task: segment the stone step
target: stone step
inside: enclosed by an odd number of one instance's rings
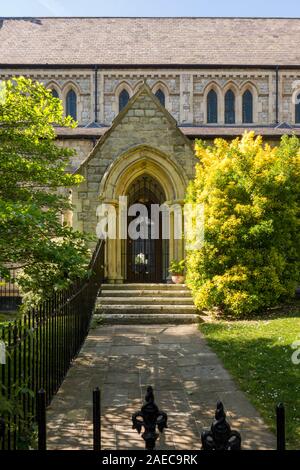
[[[165,314],[146,314],[148,313],[138,314],[133,313],[127,314],[122,314],[106,313],[101,315],[96,313],[93,317],[97,320],[101,320],[102,323],[107,324],[151,324],[155,325],[164,324],[190,324],[197,323],[202,320],[195,314],[178,314],[176,315],[164,313]]]
[[[173,323],[180,324],[197,322],[199,319],[190,291],[184,284],[173,284],[153,283],[149,284],[139,283],[133,283],[131,284],[103,284],[100,290],[95,309],[95,318],[100,317],[104,323],[119,324],[168,324]]]
[[[159,290],[141,289],[133,290],[135,289],[127,290],[123,290],[120,286],[120,290],[107,290],[109,289],[100,290],[99,297],[112,297],[117,296],[115,297],[121,298],[128,297],[126,298],[147,297],[169,297],[167,298],[178,297],[191,298],[191,292],[187,289],[183,290],[165,289],[166,290],[161,289]],[[122,298],[122,303],[124,300]]]
[[[102,284],[101,289],[102,291],[107,290],[123,290],[121,291],[128,290],[170,290],[187,290],[187,288],[185,284],[177,284],[157,283],[132,283],[128,284]]]
[[[157,304],[162,305],[193,305],[193,300],[190,296],[188,297],[178,297],[156,296],[158,297],[152,296],[138,296],[128,297],[127,295],[127,300],[125,300],[125,297],[119,297],[119,291],[118,296],[110,297],[106,296],[102,296],[97,299],[97,305],[101,306],[108,305],[124,305],[124,303],[132,305],[153,305]]]
[[[145,314],[149,315],[156,314],[169,314],[175,316],[179,314],[196,314],[196,309],[194,305],[133,305],[129,304],[115,305],[100,305],[96,304],[95,313],[100,314],[137,314],[141,315]]]

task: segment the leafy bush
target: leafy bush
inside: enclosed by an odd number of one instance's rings
[[[278,147],[271,148],[269,144],[263,144],[261,137],[255,138],[253,132],[246,132],[243,136],[230,142],[220,139],[216,139],[213,146],[209,146],[201,141],[197,141],[195,147],[196,154],[200,161],[196,166],[196,178],[188,187],[187,202],[195,202],[204,204],[205,219],[204,223],[205,237],[203,247],[199,250],[189,252],[187,258],[187,281],[193,291],[195,302],[198,308],[208,308],[217,307],[228,313],[238,316],[249,315],[293,297],[299,280],[300,254],[299,208],[300,180],[300,141],[295,137],[283,136]]]
[[[178,260],[174,260],[170,262],[169,272],[174,275],[181,275],[184,273],[185,267],[185,260],[183,259],[179,261]]]

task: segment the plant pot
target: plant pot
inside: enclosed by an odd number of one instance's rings
[[[172,274],[172,282],[175,284],[183,284],[184,282],[184,275],[180,274]]]

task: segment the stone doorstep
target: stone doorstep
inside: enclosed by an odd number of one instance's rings
[[[168,313],[150,314],[142,314],[122,313],[124,314],[117,313],[113,313],[97,314],[96,312],[95,317],[102,321],[106,325],[114,324],[123,325],[141,325],[145,324],[149,325],[154,324],[163,324],[167,325],[171,322],[178,325],[185,324],[194,324],[199,322],[199,317],[194,314],[183,314],[177,313],[176,315]]]
[[[152,305],[144,304],[138,305],[131,303],[125,303],[114,305],[102,305],[99,301],[96,305],[96,313],[118,313],[122,314],[133,313],[143,314],[162,313],[167,313],[175,315],[182,313],[196,313],[196,309],[194,305],[178,304],[173,305],[171,304],[156,304]]]
[[[155,283],[132,283],[128,284],[125,283],[121,284],[102,284],[101,287],[101,291],[110,290],[150,290],[187,290],[188,292],[188,289],[185,284],[177,284]]]
[[[198,319],[196,310],[190,292],[185,285],[167,284],[155,284],[106,284],[101,286],[100,294],[97,300],[95,310],[96,320],[100,314],[102,321],[106,324],[164,324],[172,322],[176,324],[195,323]]]
[[[96,305],[100,308],[105,306],[116,305],[121,305],[130,300],[130,305],[166,305],[172,306],[183,305],[191,305],[194,307],[193,301],[191,297],[187,296],[182,297],[172,296],[171,297],[163,295],[159,296],[135,296],[131,298],[126,296],[127,301],[121,296],[117,292],[117,296],[103,296],[97,299]]]
[[[125,290],[127,289],[118,288],[120,289],[106,289],[101,292],[99,298],[104,297],[102,298],[111,297],[115,295],[119,297],[133,298],[146,297],[166,297],[170,298],[174,297],[189,298],[191,297],[191,293],[187,289],[183,290],[182,289],[178,290],[172,289],[164,289],[157,290],[153,289],[141,289],[137,290],[131,289]]]

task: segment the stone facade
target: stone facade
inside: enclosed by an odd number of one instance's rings
[[[25,68],[20,70],[8,69],[0,72],[0,80],[9,79],[13,77],[22,75],[33,80],[36,80],[42,83],[48,88],[55,90],[62,101],[65,109],[66,95],[71,88],[75,91],[77,98],[77,116],[79,125],[86,125],[94,119],[93,110],[92,112],[94,99],[93,90],[93,74],[91,71],[87,70],[78,71],[77,69],[66,70],[56,69],[50,71],[42,68],[37,71],[29,68]]]
[[[95,139],[91,138],[87,139],[77,138],[70,138],[66,139],[57,139],[57,145],[66,148],[70,148],[74,149],[76,153],[71,159],[71,164],[69,170],[71,171],[75,171],[87,157],[94,147],[95,143]]]
[[[85,126],[95,121],[104,126],[110,126],[119,112],[118,105],[119,93],[125,88],[132,97],[145,80],[154,93],[159,88],[164,92],[166,99],[166,108],[174,118],[179,125],[203,126],[207,124],[206,111],[206,97],[209,90],[213,87],[218,93],[218,125],[224,125],[224,95],[229,87],[234,91],[236,98],[236,125],[242,124],[242,94],[247,88],[253,93],[254,114],[253,125],[269,126],[276,124],[276,70],[263,69],[197,70],[137,70],[98,70],[96,79],[94,69],[39,69],[12,69],[1,70],[0,79],[6,79],[14,76],[23,75],[42,82],[48,87],[57,91],[65,106],[66,96],[71,87],[77,94],[77,115],[79,126]],[[295,122],[294,102],[293,98],[300,93],[300,73],[297,69],[287,71],[279,70],[278,77],[278,122],[286,122],[293,126]]]
[[[76,229],[95,235],[97,225],[102,217],[97,210],[101,202],[113,205],[119,223],[124,214],[118,197],[128,195],[131,184],[146,176],[159,184],[165,196],[165,204],[182,206],[189,180],[193,178],[196,161],[193,150],[194,138],[201,138],[209,142],[218,136],[230,139],[241,135],[245,129],[254,129],[256,133],[264,136],[271,144],[277,143],[283,133],[300,135],[300,123],[296,122],[295,103],[300,91],[300,69],[294,48],[287,49],[281,42],[289,33],[286,27],[284,36],[278,36],[270,53],[270,33],[264,36],[267,27],[273,32],[275,26],[281,31],[283,20],[239,20],[183,19],[164,19],[151,20],[151,26],[157,28],[156,33],[151,39],[151,49],[141,45],[147,36],[140,33],[149,24],[147,19],[58,19],[43,19],[32,22],[5,20],[0,33],[11,38],[11,48],[1,46],[3,66],[0,70],[0,81],[21,75],[41,82],[61,99],[66,113],[67,96],[71,89],[76,93],[76,115],[78,122],[77,130],[57,129],[57,145],[76,149],[69,170],[81,172],[85,178],[81,186],[72,190],[73,213],[67,212],[63,219]],[[124,262],[124,242],[120,239],[106,241],[106,273],[109,282],[118,283],[128,279]],[[166,261],[184,257],[184,241],[171,236],[168,241]],[[209,125],[207,113],[207,96],[212,89],[217,95],[216,123]],[[225,124],[225,94],[229,89],[234,93],[234,119],[231,125]],[[243,124],[243,96],[246,91],[252,92],[252,123]],[[135,42],[139,38],[136,48],[131,47],[129,41],[124,41],[125,52],[114,40],[120,38],[112,33],[117,24],[123,25],[123,32]],[[73,42],[67,49],[59,46],[73,24],[79,27],[75,33],[78,51],[72,52]],[[27,28],[35,35],[41,35],[29,49],[25,66],[21,52],[28,37]],[[236,28],[240,28],[241,38],[248,38],[242,45],[233,37],[227,51],[224,41],[233,30],[233,22]],[[55,48],[51,40],[46,52],[51,55],[46,61],[41,45],[48,35],[55,37]],[[119,95],[126,89],[130,102],[120,112]],[[202,28],[194,28],[196,23],[210,28],[209,47],[202,47],[208,39]],[[296,23],[288,21],[291,38],[297,33]],[[250,34],[257,53],[248,52]],[[169,42],[177,27],[180,41]],[[160,90],[163,94],[164,107],[154,95]],[[280,48],[281,61],[276,61],[276,46]],[[210,44],[219,33],[218,48]],[[103,49],[103,43],[110,35],[110,46]],[[106,24],[108,29],[100,42],[99,37],[106,29],[99,26]],[[223,25],[220,29],[216,27],[216,21]],[[138,34],[132,29],[131,25],[136,25]],[[101,49],[101,54],[97,53],[96,43]],[[202,46],[196,46],[195,37]],[[226,49],[220,56],[221,46]],[[19,28],[21,36],[15,32]],[[187,33],[186,40],[181,38]]]
[[[168,204],[182,204],[184,199],[186,186],[193,175],[196,160],[193,151],[191,142],[185,137],[177,127],[176,122],[155,97],[148,86],[144,84],[125,108],[114,121],[110,129],[100,140],[88,157],[81,165],[78,171],[85,177],[85,182],[73,191],[73,203],[75,208],[73,218],[73,224],[74,228],[93,234],[99,221],[96,214],[100,202],[113,204],[118,214],[119,208],[119,202],[118,197],[126,195],[131,182],[141,174],[151,175],[159,182],[164,190]],[[109,261],[109,268],[108,277],[111,281],[122,282],[124,269],[121,258],[121,247],[113,240],[108,243],[107,254]],[[183,255],[183,244],[181,240],[171,243],[170,250],[172,257]]]
[[[8,66],[0,70],[0,80],[22,75],[41,82],[48,88],[55,91],[66,109],[67,94],[71,90],[75,91],[78,126],[76,130],[57,130],[57,143],[62,146],[74,148],[76,153],[72,159],[69,170],[81,172],[85,178],[83,183],[72,191],[73,213],[67,212],[63,219],[76,229],[95,235],[97,225],[102,217],[97,210],[101,203],[110,203],[116,212],[118,224],[123,210],[119,203],[119,197],[127,195],[131,184],[146,174],[160,184],[165,195],[165,203],[182,207],[188,182],[193,178],[196,159],[193,150],[193,140],[198,137],[210,142],[216,137],[232,138],[239,135],[246,129],[253,128],[256,132],[266,136],[271,144],[276,143],[283,133],[300,133],[300,128],[295,121],[295,103],[300,90],[300,72],[297,67],[253,66],[209,66],[204,67],[176,66],[173,58],[172,66],[126,66],[114,66],[72,65],[63,58],[60,66]],[[106,273],[109,282],[118,283],[127,279],[123,240],[107,240],[106,249]],[[231,125],[225,125],[225,94],[230,89],[235,95],[235,122]],[[184,242],[171,237],[168,241],[168,261],[184,257]],[[248,89],[253,97],[252,123],[243,124],[242,96]],[[207,96],[212,89],[217,94],[217,123],[209,124],[207,114]],[[125,89],[131,100],[123,110],[119,110],[119,95]],[[163,91],[165,104],[161,104],[154,94],[159,90]]]
[[[76,149],[69,170],[82,172],[85,182],[72,192],[74,211],[65,215],[64,220],[78,229],[95,235],[98,221],[97,208],[101,202],[112,204],[118,216],[123,213],[119,203],[119,196],[127,195],[131,184],[146,175],[159,183],[166,198],[165,203],[182,205],[189,180],[193,178],[195,163],[193,144],[195,138],[201,138],[210,143],[217,137],[229,139],[239,136],[247,129],[253,129],[272,144],[277,142],[283,134],[300,134],[300,123],[296,122],[295,104],[300,93],[300,71],[297,46],[300,35],[300,19],[178,18],[47,18],[17,19],[1,19],[0,32],[0,44],[1,54],[0,81],[21,75],[41,82],[62,100],[65,112],[70,89],[76,94],[76,101],[70,98],[68,110],[75,115],[79,126],[75,129],[56,128],[58,145]],[[123,282],[126,277],[121,240],[109,240],[106,245],[106,262],[108,282]],[[168,249],[169,259],[181,259],[184,255],[184,241],[170,237]],[[230,89],[233,93],[234,110],[225,121],[225,95]],[[246,116],[243,123],[243,95],[248,90],[253,95]],[[212,89],[214,103],[210,111],[213,123],[208,123],[207,96]],[[119,96],[125,89],[130,99],[124,109],[120,110]],[[162,105],[154,95],[159,91],[161,96]]]

